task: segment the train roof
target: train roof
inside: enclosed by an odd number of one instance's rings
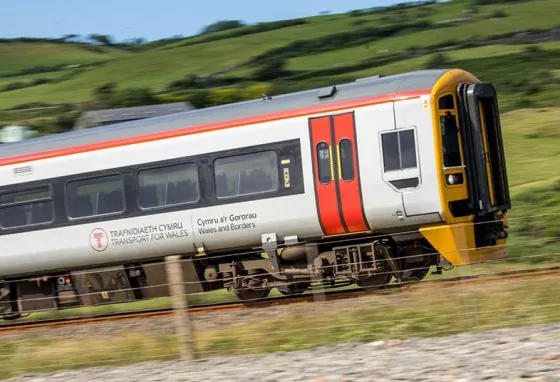
[[[276,113],[322,105],[334,104],[344,101],[358,100],[364,98],[430,89],[434,86],[439,78],[449,70],[439,69],[417,71],[384,77],[368,78],[336,86],[336,93],[331,97],[327,97],[333,90],[333,86],[275,96],[270,99],[260,99],[189,111],[158,117],[74,131],[29,139],[12,143],[0,144],[0,160],[15,157],[25,156],[48,151],[69,149],[73,147],[89,145],[182,129],[186,129],[204,125]]]

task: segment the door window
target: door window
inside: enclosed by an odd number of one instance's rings
[[[352,142],[348,139],[342,139],[339,144],[340,153],[341,171],[341,176],[343,180],[348,181],[353,180],[354,176],[354,164],[353,157]]]
[[[322,184],[326,184],[330,183],[331,179],[331,169],[329,148],[328,144],[324,142],[320,142],[317,146],[317,154],[318,172],[319,180]]]

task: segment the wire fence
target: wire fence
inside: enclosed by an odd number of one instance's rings
[[[110,289],[76,294],[77,299],[106,302],[57,310],[44,306],[57,307],[57,297],[40,288],[41,293],[27,293],[24,298],[13,299],[13,290],[0,282],[0,305],[9,317],[10,307],[39,306],[32,309],[20,309],[21,319],[6,322],[0,328],[0,373],[8,377],[28,373],[106,365],[126,365],[149,360],[192,359],[309,349],[335,343],[366,343],[397,340],[412,337],[437,337],[466,332],[481,332],[494,329],[560,322],[560,252],[552,246],[540,251],[527,252],[527,248],[560,241],[559,236],[509,242],[506,257],[461,267],[443,266],[443,274],[433,274],[438,268],[421,262],[404,270],[390,268],[388,258],[352,262],[345,265],[366,268],[375,265],[375,275],[391,277],[390,283],[364,290],[349,282],[332,285],[315,278],[286,280],[278,269],[269,276],[270,284],[237,284],[239,277],[253,278],[257,268],[247,268],[242,275],[229,274],[221,280],[189,280],[185,264],[220,259],[221,255],[198,258],[167,257],[164,264],[166,277],[160,282],[144,286],[112,285]],[[218,282],[235,285],[240,289],[268,288],[271,292],[259,298],[250,298],[243,302],[233,293],[222,288],[202,293],[188,293],[193,285],[214,285]],[[166,314],[115,319],[79,320],[84,318],[126,312],[167,311]],[[139,296],[150,296],[152,290],[168,291],[169,297],[150,297],[135,301],[111,304],[99,296],[104,294],[111,299],[120,294],[133,301]],[[299,283],[307,287],[307,291],[286,296],[277,289]],[[13,284],[39,285],[47,279],[35,278],[9,280]],[[99,270],[84,270],[71,275],[95,278]],[[45,320],[62,319],[75,320],[64,325],[48,326]],[[323,273],[331,274],[336,265],[329,264],[318,267]],[[420,254],[406,255],[404,259],[437,254],[424,251]],[[342,246],[352,242],[342,239],[330,244]],[[425,277],[410,278],[415,271],[426,273]],[[230,308],[217,310],[213,308],[229,304]],[[163,264],[143,264],[145,268],[159,266]],[[371,241],[384,237],[372,235]],[[5,326],[22,323],[28,326]]]

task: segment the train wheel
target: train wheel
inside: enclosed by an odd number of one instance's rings
[[[412,271],[404,271],[401,278],[401,282],[404,283],[410,283],[408,284],[416,283],[421,281],[426,277],[429,272],[430,268],[430,264],[426,264],[422,268],[416,269]]]
[[[305,292],[309,287],[309,283],[305,283],[299,282],[300,283],[296,283],[288,285],[287,291],[280,288],[277,288],[279,292],[283,295],[292,295],[301,294]]]
[[[264,288],[262,289],[241,289],[235,290],[235,293],[237,297],[241,300],[246,301],[262,299],[267,297],[270,293],[270,288]]]
[[[383,286],[388,284],[391,280],[392,276],[389,272],[379,274],[375,275],[369,277],[356,280],[356,284],[360,287],[367,290],[374,290],[378,289]]]

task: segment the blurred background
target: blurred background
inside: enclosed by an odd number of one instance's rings
[[[461,0],[414,2],[348,0],[344,1],[211,1],[201,2],[159,1],[149,5],[129,0],[82,3],[22,1],[0,3],[0,139],[6,142],[184,111],[353,81],[368,76],[397,74],[427,68],[461,68],[496,86],[501,114],[512,204],[507,258],[502,261],[449,272],[449,278],[555,266],[560,264],[560,102],[560,0]],[[314,304],[302,309],[244,313],[244,317],[195,318],[196,342],[204,357],[304,349],[320,345],[353,342],[374,343],[412,337],[431,337],[491,329],[560,322],[560,283],[549,274],[541,277],[496,280],[467,287],[460,283],[453,288],[419,289],[402,294],[381,295],[372,300],[335,305]],[[113,327],[95,332],[113,337],[109,349],[106,341],[91,338],[84,353],[79,328],[56,338],[0,332],[0,366],[6,378],[24,373],[89,366],[131,364],[135,361],[177,359],[180,346],[173,332],[157,325],[152,334],[142,323],[124,330]],[[36,314],[34,319],[70,317],[122,311],[170,308],[169,298],[136,305],[112,306]],[[235,301],[234,295],[223,292],[189,297],[190,305]],[[558,355],[558,346],[544,353]],[[270,323],[283,321],[282,330]]]

